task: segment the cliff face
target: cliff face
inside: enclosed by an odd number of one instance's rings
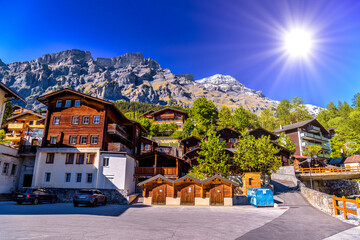
[[[218,105],[226,105],[232,108],[242,105],[246,108],[258,113],[261,109],[272,107],[276,108],[278,102],[267,98],[259,91],[249,89],[230,76],[216,75],[195,81],[191,74],[175,75],[168,69],[163,69],[156,60],[146,58],[140,53],[128,53],[123,56],[111,58],[101,58],[93,59],[90,52],[72,49],[53,54],[47,54],[35,60],[5,64],[0,59],[0,81],[13,89],[27,100],[27,107],[36,108],[41,105],[35,100],[40,95],[64,88],[71,88],[90,95],[111,101],[123,100],[157,104],[166,104],[170,102],[186,107],[191,106],[192,101],[199,97],[204,96],[212,100]]]

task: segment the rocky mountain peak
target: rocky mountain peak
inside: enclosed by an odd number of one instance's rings
[[[229,75],[215,74],[215,75],[205,78],[197,80],[196,79],[196,83],[201,84],[212,84],[217,85],[221,84],[234,85],[239,85],[244,86],[233,77]]]
[[[88,51],[84,51],[76,49],[72,49],[70,50],[62,51],[57,53],[51,54],[47,54],[33,61],[38,62],[43,64],[56,65],[66,65],[83,64],[93,59],[90,52]]]

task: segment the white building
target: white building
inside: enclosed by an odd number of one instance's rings
[[[17,150],[9,147],[2,144],[0,144],[0,194],[6,194],[11,193],[17,189],[17,187],[19,176],[21,171],[22,163],[22,158],[18,156],[17,151]]]
[[[347,166],[353,167],[354,166],[360,166],[360,156],[358,155],[354,155],[356,156],[351,156],[346,158],[344,162],[344,166],[346,167]]]
[[[98,148],[76,148],[72,149],[66,148],[40,148],[37,153],[36,158],[33,183],[33,187],[60,188],[67,188],[78,189],[85,188],[108,189],[122,189],[128,194],[134,193],[135,189],[134,173],[136,165],[136,161],[132,157],[125,153],[102,151]]]
[[[4,112],[5,110],[6,102],[10,100],[20,99],[21,100],[25,102],[22,98],[9,88],[2,83],[0,81],[0,124],[1,124],[3,117]]]

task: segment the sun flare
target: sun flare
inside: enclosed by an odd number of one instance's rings
[[[304,57],[308,56],[311,52],[313,46],[313,42],[312,37],[310,32],[303,29],[293,29],[285,34],[284,45],[285,48],[287,52],[290,56],[297,57]]]

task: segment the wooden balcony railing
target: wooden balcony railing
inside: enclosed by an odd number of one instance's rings
[[[344,213],[344,219],[348,219],[347,214],[348,216],[348,213],[355,215],[357,215],[357,210],[359,207],[360,209],[360,200],[359,198],[353,199],[348,199],[343,196],[342,198],[336,197],[334,194],[333,197],[334,211],[335,215],[340,215],[340,211],[343,211]],[[356,209],[354,210],[348,209],[347,207],[347,203],[351,203],[355,206],[356,204]],[[342,201],[342,206],[339,206],[339,201]]]
[[[138,175],[155,175],[159,174],[164,175],[177,175],[177,168],[175,167],[140,167],[136,167],[135,170],[135,174]]]
[[[350,166],[346,167],[323,167],[311,168],[311,173],[332,173],[351,172],[360,172],[360,166]],[[295,172],[298,173],[302,174],[305,173],[310,173],[310,168],[295,168]]]
[[[23,129],[24,127],[24,123],[9,123],[8,126],[9,131],[10,130],[15,129]]]
[[[119,136],[125,139],[129,138],[128,137],[128,135],[125,130],[122,129],[119,125],[115,124],[108,124],[108,128],[107,130],[109,134],[114,134]]]

